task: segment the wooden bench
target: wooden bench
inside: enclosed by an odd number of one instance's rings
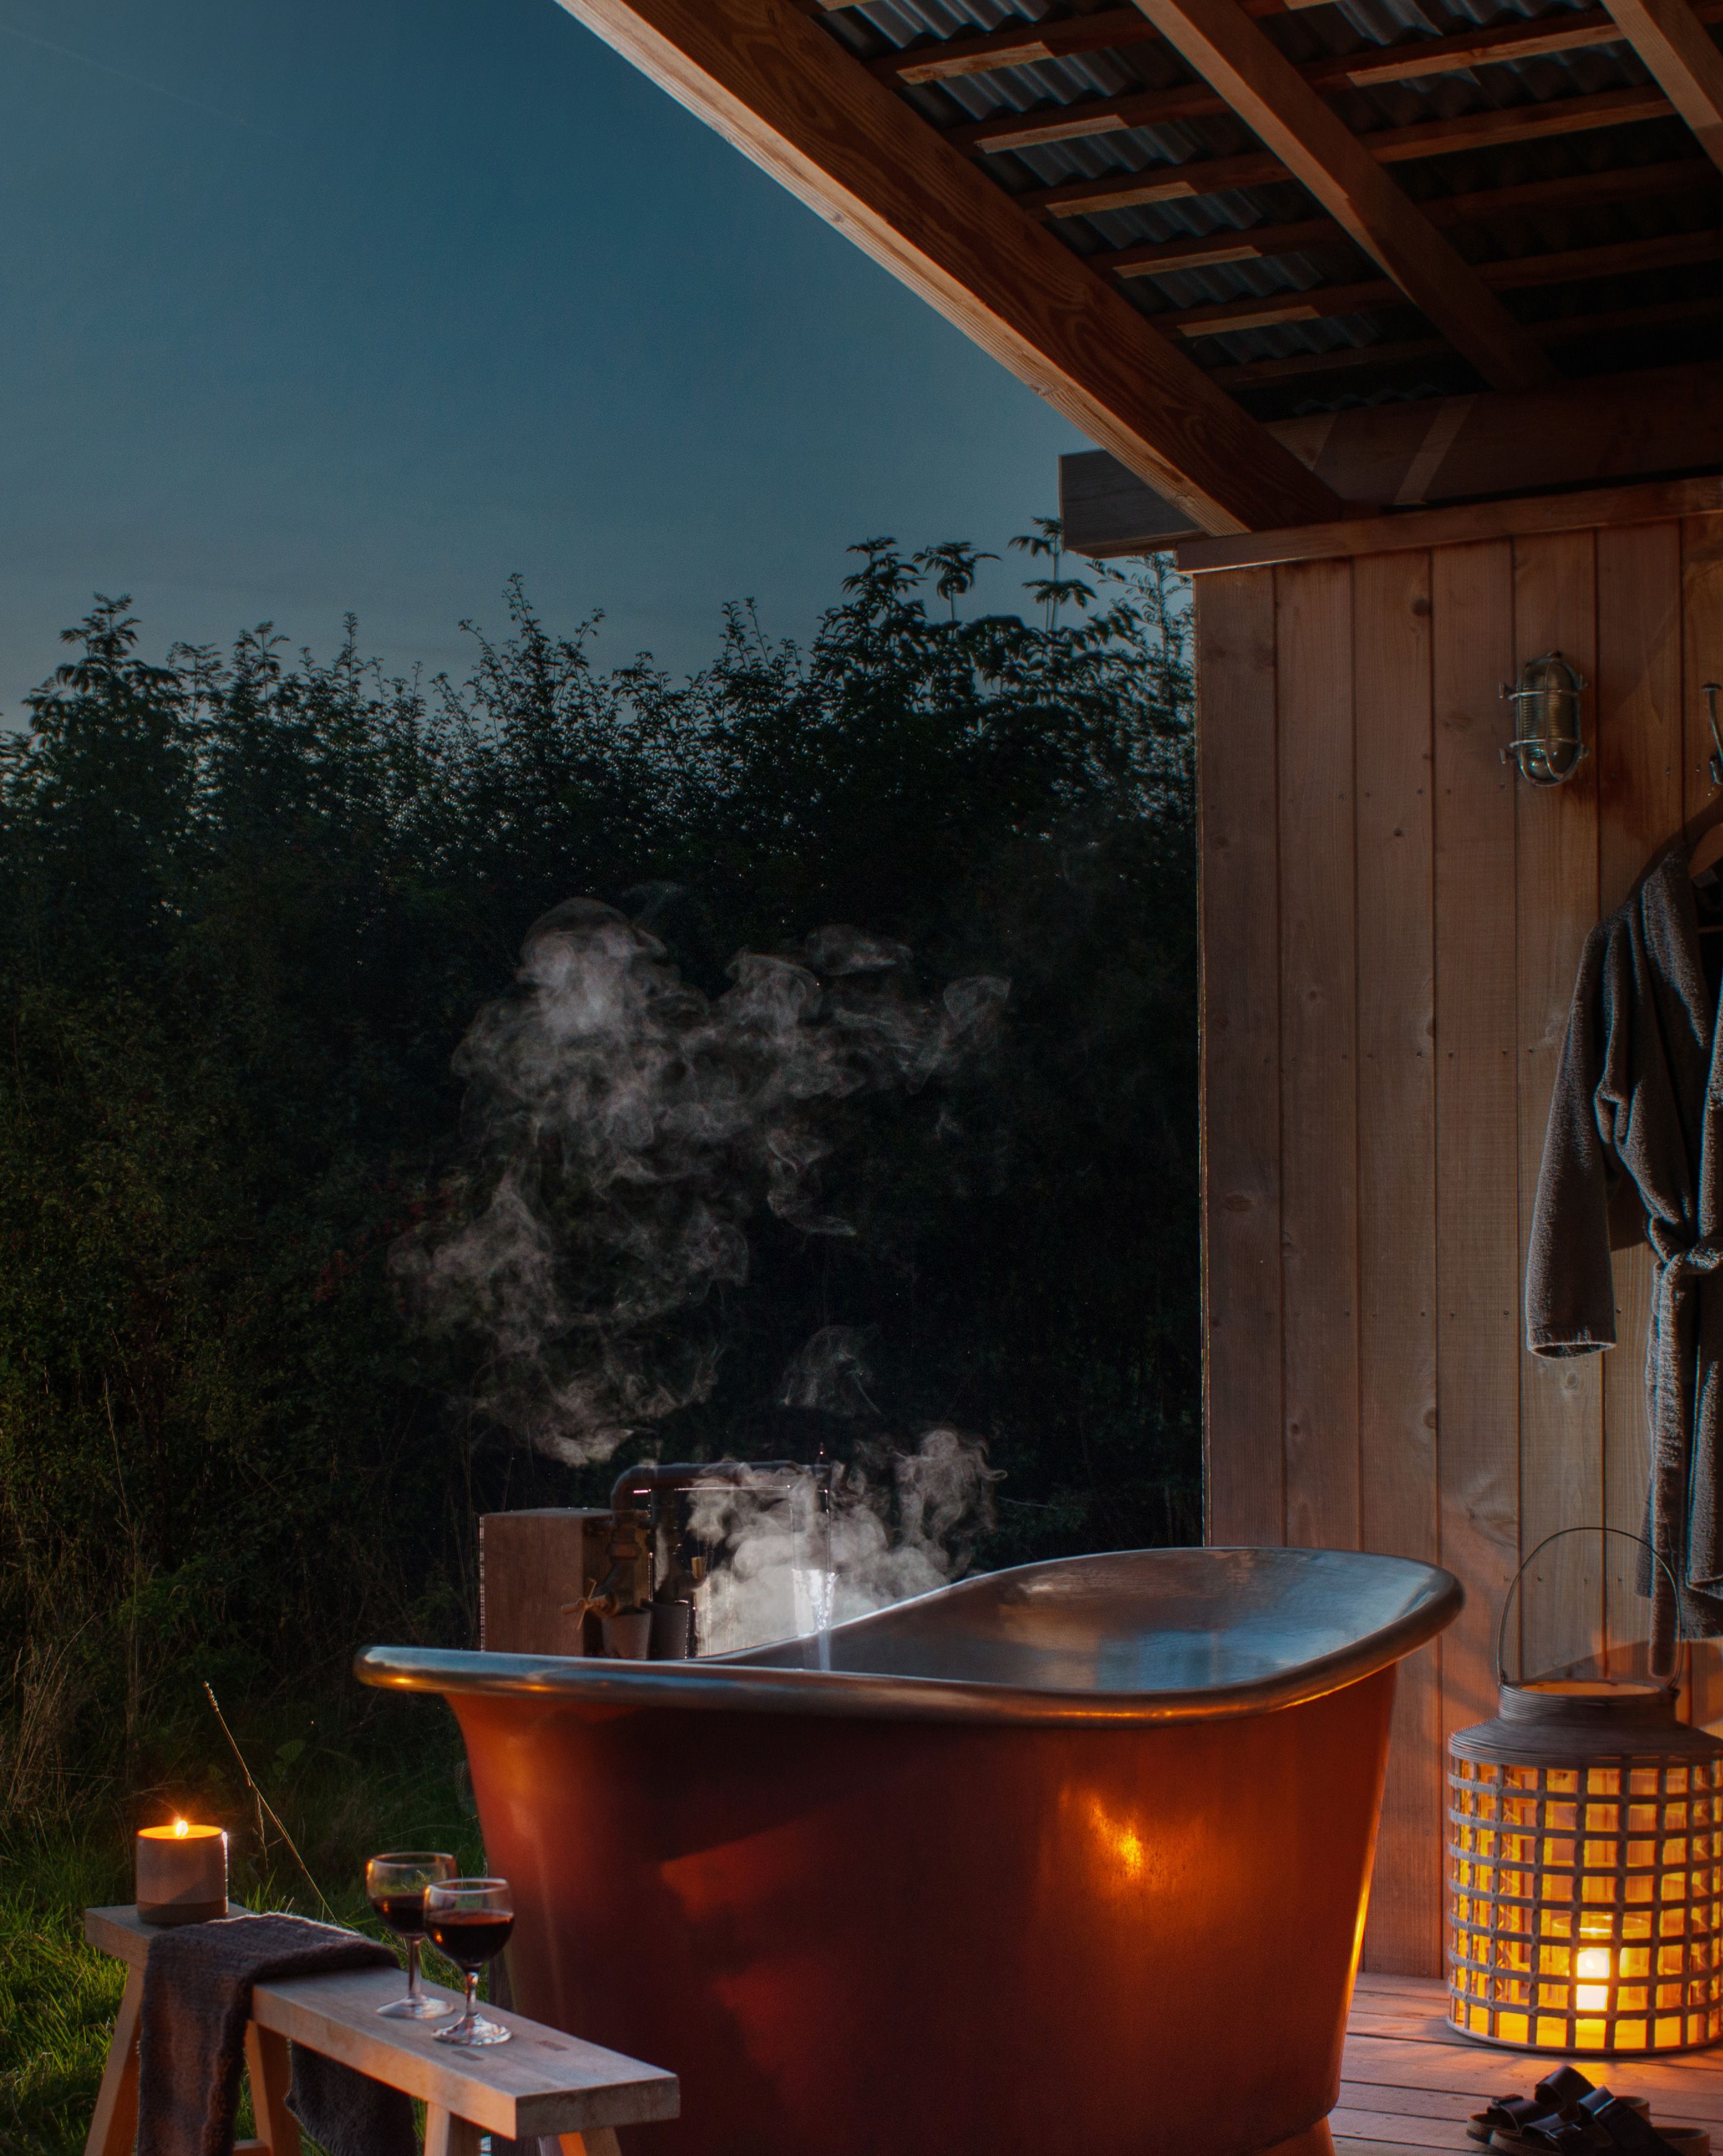
[[[680,2109],[676,2076],[489,2005],[485,2013],[514,2031],[514,2041],[481,2050],[457,2051],[433,2041],[438,2025],[380,2019],[375,2010],[402,1989],[399,1972],[379,1968],[257,1984],[245,2036],[245,2055],[258,2138],[237,2143],[234,2156],[300,2156],[299,2128],[288,2108],[289,2040],[343,2062],[426,2103],[425,2156],[477,2156],[481,2135],[559,2137],[563,2156],[619,2156],[615,2128],[676,2118]],[[146,1955],[154,1933],[129,1905],[86,1910],[85,1933],[90,1945],[128,1964],[127,1979],[85,2156],[131,2156],[136,2125],[138,2027]],[[458,1994],[427,1985],[455,2011]]]

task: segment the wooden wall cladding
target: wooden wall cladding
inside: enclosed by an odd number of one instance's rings
[[[1458,1624],[1404,1669],[1366,1953],[1374,1969],[1439,1975],[1443,1755],[1447,1734],[1493,1712],[1494,1624],[1513,1571],[1543,1535],[1562,1525],[1640,1526],[1648,1450],[1641,1371],[1651,1275],[1643,1244],[1616,1253],[1619,1350],[1551,1364],[1524,1353],[1520,1281],[1550,1091],[1584,936],[1684,823],[1716,809],[1701,682],[1723,679],[1723,516],[1242,567],[1197,578],[1203,937],[1205,1299],[1208,1532],[1211,1541],[1356,1546],[1443,1563],[1462,1578],[1470,1599]],[[1558,1543],[1530,1574],[1519,1639],[1530,1668],[1570,1663],[1644,1627],[1628,1544]],[[1525,660],[1557,648],[1586,675],[1589,756],[1569,786],[1534,791],[1499,762],[1511,711],[1497,693]],[[1715,1649],[1706,1649],[1691,1681],[1695,1717],[1723,1717]]]

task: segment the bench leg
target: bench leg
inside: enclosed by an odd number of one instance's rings
[[[138,2071],[137,2040],[143,1984],[141,1967],[130,1968],[85,2147],[85,2156],[129,2156],[136,2138]]]
[[[298,2123],[287,2107],[286,2100],[291,2083],[291,2061],[287,2040],[278,2033],[248,2022],[245,2033],[245,2056],[255,2122],[259,2137],[272,2156],[300,2156],[301,2144]]]
[[[456,2118],[440,2106],[426,2105],[424,2156],[479,2156],[482,2131],[471,2122]]]
[[[620,2145],[614,2128],[598,2128],[584,2133],[568,2133],[560,2137],[562,2156],[620,2156]]]

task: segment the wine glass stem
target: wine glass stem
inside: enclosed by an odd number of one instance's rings
[[[465,2000],[465,2011],[463,2028],[470,2030],[475,2024],[476,2018],[476,2003],[478,1972],[475,1968],[464,1971]]]
[[[409,1935],[407,1940],[408,1964],[408,1998],[417,2003],[420,1994],[420,1961],[421,1943],[418,1935]]]

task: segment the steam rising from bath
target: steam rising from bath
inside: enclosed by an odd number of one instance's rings
[[[848,1238],[855,1230],[826,1201],[820,1179],[849,1102],[915,1091],[955,1070],[993,1034],[1010,984],[976,975],[925,994],[903,947],[845,927],[821,928],[792,955],[739,954],[724,993],[711,998],[682,979],[656,937],[608,906],[575,899],[543,916],[525,938],[517,993],[483,1008],[456,1055],[472,1160],[460,1219],[404,1244],[395,1262],[434,1320],[476,1332],[487,1352],[478,1407],[516,1436],[570,1466],[599,1461],[713,1391],[723,1342],[717,1306],[750,1276],[749,1224],[770,1215],[809,1238]],[[886,1458],[833,1476],[830,1534],[848,1614],[942,1583],[991,1511],[980,1444],[942,1428],[893,1467]],[[866,1357],[846,1327],[820,1331],[784,1372],[779,1403],[843,1414],[866,1403]],[[779,1570],[784,1522],[744,1496],[708,1537],[732,1553],[737,1594]]]
[[[733,1651],[774,1639],[817,1633],[885,1605],[940,1587],[965,1570],[975,1544],[995,1522],[992,1485],[998,1478],[980,1440],[946,1425],[927,1432],[915,1453],[884,1453],[854,1464],[834,1463],[787,1492],[776,1486],[711,1488],[694,1493],[688,1527],[694,1540],[730,1554],[729,1565],[709,1573],[702,1590],[701,1633],[706,1652]]]

